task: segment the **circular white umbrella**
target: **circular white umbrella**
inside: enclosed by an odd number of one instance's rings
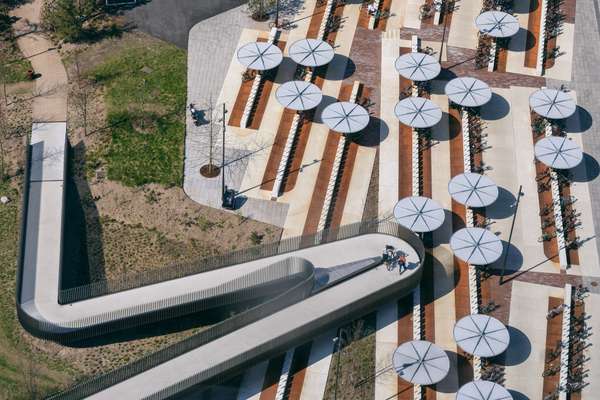
[[[445,87],[445,92],[451,101],[461,106],[468,107],[476,107],[484,105],[491,100],[492,94],[490,87],[484,82],[478,79],[470,77],[460,77],[449,81]]]
[[[428,128],[437,124],[442,119],[442,110],[434,103],[426,98],[414,97],[407,97],[396,104],[394,112],[398,119],[404,124],[416,128]]]
[[[462,318],[455,324],[453,333],[455,341],[465,352],[481,357],[492,357],[502,353],[507,349],[510,341],[510,335],[505,325],[495,318],[482,314],[473,314]]]
[[[583,161],[583,153],[581,148],[571,140],[564,137],[550,136],[542,139],[537,142],[534,148],[535,157],[547,166],[558,169],[569,169],[577,166]]]
[[[576,104],[572,97],[563,91],[554,89],[540,89],[530,95],[529,100],[530,107],[538,114],[545,118],[554,119],[564,119],[569,117],[575,113],[576,109]]]
[[[248,43],[239,48],[237,54],[237,58],[240,63],[250,69],[259,70],[267,70],[272,69],[280,65],[283,59],[282,51],[277,46],[272,43],[266,42],[251,42],[253,43]]]
[[[458,391],[456,396],[456,400],[514,400],[510,392],[500,385],[494,382],[481,380],[477,380],[468,383],[462,386]]]
[[[315,67],[327,64],[332,60],[335,54],[331,45],[324,41],[316,39],[302,39],[295,42],[290,46],[289,55],[295,62],[301,65],[309,67]]]
[[[287,108],[295,110],[309,110],[317,107],[320,103],[323,96],[321,90],[315,85],[311,83],[303,81],[291,81],[283,84],[279,87],[276,93],[276,98],[280,104]]]
[[[483,175],[467,172],[453,177],[449,183],[448,188],[450,194],[454,200],[466,206],[479,208],[489,206],[497,200],[499,193],[497,185],[489,178]]]
[[[397,348],[393,355],[393,366],[397,374],[403,379],[414,384],[429,385],[439,382],[445,378],[449,372],[450,364],[448,357],[444,350],[432,343],[425,341],[417,340],[404,343]]]
[[[322,111],[322,121],[332,130],[343,133],[352,133],[357,132],[365,128],[369,124],[370,117],[366,109],[357,104],[349,102],[338,102],[329,105]]]
[[[500,239],[488,230],[481,228],[472,227],[461,229],[454,233],[450,240],[450,245],[456,257],[472,265],[485,265],[490,264],[499,259],[503,251],[503,247]]]
[[[428,81],[435,78],[440,74],[441,66],[439,62],[433,57],[427,54],[418,52],[411,52],[398,57],[395,63],[396,70],[405,78],[414,81]]]
[[[443,224],[445,217],[445,213],[443,209],[438,203],[427,197],[414,196],[405,198],[399,201],[394,208],[394,216],[397,222],[402,225],[415,232],[430,232],[437,229]]]
[[[480,32],[496,38],[505,38],[513,36],[517,33],[520,27],[517,19],[513,16],[505,12],[492,10],[494,11],[487,11],[481,14],[476,18],[475,23]]]

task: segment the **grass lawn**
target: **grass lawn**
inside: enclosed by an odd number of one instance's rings
[[[119,181],[129,186],[139,186],[150,183],[156,183],[168,186],[182,186],[182,181],[186,99],[186,79],[187,57],[184,51],[166,43],[154,42],[147,46],[123,48],[89,73],[90,78],[105,88],[105,99],[107,110],[107,124],[111,131],[111,142],[101,153],[90,154],[90,158],[98,157],[105,160],[109,179]]]
[[[0,56],[0,59],[9,59],[8,64],[4,65],[0,71],[4,75],[3,79],[5,83],[9,84],[23,81],[27,79],[27,71],[32,68],[30,62],[25,59],[21,59],[21,54],[10,49],[12,47],[9,43],[8,45],[0,45],[0,52],[6,53]]]
[[[61,363],[59,359],[49,357],[45,354],[34,351],[29,345],[22,340],[20,324],[17,320],[15,309],[15,280],[18,236],[19,228],[19,205],[20,201],[18,192],[6,183],[0,183],[0,195],[7,195],[12,201],[6,205],[0,205],[0,260],[0,399],[24,399],[39,398],[33,396],[34,391],[39,396],[61,386],[71,380],[72,370]],[[27,382],[34,382],[30,386]]]

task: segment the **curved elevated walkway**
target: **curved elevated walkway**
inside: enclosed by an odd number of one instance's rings
[[[132,285],[116,292],[94,292],[89,296],[78,296],[70,303],[60,302],[61,249],[64,214],[66,131],[65,123],[46,123],[33,125],[24,198],[23,223],[17,292],[18,315],[24,327],[36,336],[59,341],[76,340],[218,307],[243,304],[260,299],[263,303],[237,315],[183,343],[157,353],[142,362],[77,386],[55,398],[164,398],[203,382],[239,372],[249,365],[278,353],[326,328],[338,325],[372,309],[387,298],[409,293],[419,282],[424,251],[420,241],[415,235],[395,224],[386,222],[355,225],[282,244],[273,252],[260,247],[245,261],[146,285]],[[392,245],[408,254],[409,269],[403,275],[382,266],[380,256],[385,245]]]

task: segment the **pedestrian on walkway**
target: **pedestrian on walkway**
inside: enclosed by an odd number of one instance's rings
[[[400,274],[404,272],[406,269],[406,260],[407,262],[406,256],[405,254],[398,251],[398,258],[399,272]]]

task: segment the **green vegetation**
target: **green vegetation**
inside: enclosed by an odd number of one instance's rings
[[[95,0],[45,0],[42,12],[42,24],[43,28],[53,33],[58,39],[70,42],[75,42],[93,38],[99,35],[104,29],[99,29],[99,23],[103,20],[104,14],[101,5],[104,2],[99,2]]]
[[[0,3],[0,83],[7,84],[23,81],[27,78],[27,71],[32,68],[29,61],[24,59],[17,47],[12,32],[12,26],[13,20],[8,14],[9,8]]]
[[[0,399],[28,399],[36,398],[55,389],[70,380],[71,370],[56,359],[52,359],[41,353],[32,351],[28,343],[23,341],[21,336],[22,330],[16,316],[15,307],[15,281],[19,224],[19,193],[6,182],[0,182],[0,195],[8,196],[12,202],[0,206],[0,262]]]
[[[335,399],[365,399],[374,397],[374,379],[365,379],[373,374],[375,370],[375,336],[376,318],[375,314],[370,314],[364,318],[356,320],[340,329],[341,345],[339,350],[333,356],[329,371],[324,399],[328,400]],[[362,383],[355,387],[358,382]]]
[[[168,186],[180,186],[182,182],[185,107],[186,103],[186,53],[176,47],[162,43],[153,43],[148,46],[124,49],[90,72],[90,78],[105,88],[105,100],[107,108],[107,124],[111,132],[111,142],[101,154],[95,153],[90,155],[90,165],[98,164],[93,158],[101,158],[107,163],[108,178],[119,181],[129,186],[139,186],[150,183],[156,183]]]

